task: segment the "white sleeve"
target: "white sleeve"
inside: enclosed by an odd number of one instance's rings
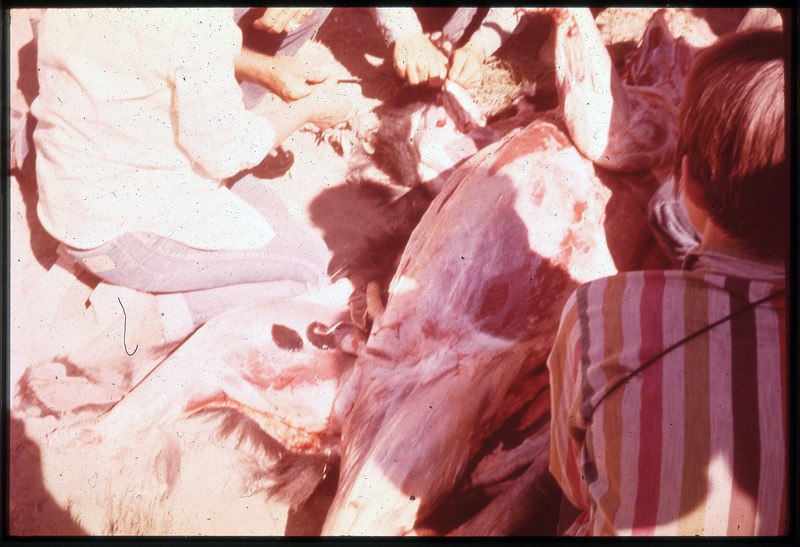
[[[402,8],[393,7],[389,8],[374,8],[374,14],[387,42],[391,44],[399,38],[421,33],[423,29],[413,8]]]
[[[481,46],[487,58],[491,56],[516,30],[523,14],[515,14],[516,8],[490,8],[486,16],[479,27],[470,39],[471,42]]]
[[[214,179],[226,178],[260,163],[275,143],[274,129],[267,119],[245,109],[241,89],[234,75],[234,63],[241,50],[241,32],[229,10],[201,10],[195,9],[186,10],[189,14],[179,32],[184,36],[175,37],[177,48],[174,75],[174,102],[177,126],[177,143],[192,161]]]

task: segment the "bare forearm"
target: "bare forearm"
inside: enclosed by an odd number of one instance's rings
[[[263,54],[254,51],[244,46],[234,64],[236,78],[240,81],[247,81],[259,84],[262,84],[263,76],[263,64],[271,58]]]
[[[266,110],[263,106],[259,105],[253,108],[254,112],[268,119],[272,125],[275,133],[275,141],[273,147],[277,146],[290,135],[311,119],[314,113],[308,101],[301,99],[293,102],[281,104],[277,109]],[[235,72],[238,80],[251,82],[264,86],[264,63],[269,62],[272,58],[245,48],[244,47],[235,64]]]
[[[301,99],[291,103],[283,104],[278,108],[268,113],[267,117],[273,126],[275,134],[275,140],[274,147],[278,146],[289,136],[306,123],[312,121],[314,112],[309,100]]]

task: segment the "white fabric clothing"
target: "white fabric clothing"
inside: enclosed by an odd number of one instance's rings
[[[28,153],[27,126],[29,107],[20,85],[21,71],[32,71],[33,67],[26,66],[20,67],[19,62],[20,51],[31,43],[35,42],[38,23],[41,18],[43,9],[37,8],[25,9],[18,8],[10,10],[9,49],[9,108],[10,112],[9,157],[10,161],[9,170],[21,167]]]
[[[374,13],[377,21],[388,43],[392,44],[398,39],[417,34],[422,33],[422,26],[413,8],[407,7],[388,7],[384,8],[374,8]]]
[[[490,8],[480,26],[470,38],[470,42],[480,45],[488,58],[515,32],[522,14],[515,13],[515,8],[511,8]],[[388,43],[392,43],[398,39],[422,32],[422,27],[413,8],[375,8],[375,16]]]
[[[495,53],[501,46],[517,29],[523,13],[515,13],[516,8],[490,8],[486,16],[479,27],[471,37],[470,41],[481,46],[487,58]]]
[[[91,249],[123,234],[138,231],[154,233],[202,250],[262,248],[276,233],[255,209],[220,184],[221,180],[260,163],[272,147],[276,135],[269,121],[245,109],[233,65],[241,49],[241,31],[234,22],[233,8],[105,9],[48,9],[39,26],[38,60],[40,93],[30,109],[39,122],[33,138],[37,149],[38,215],[45,228],[56,238],[77,249]]]

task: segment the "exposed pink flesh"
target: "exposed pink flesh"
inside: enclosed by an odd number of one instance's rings
[[[627,252],[638,234],[606,232],[606,207],[613,194],[599,179],[591,163],[578,153],[562,129],[541,119],[476,154],[453,174],[412,235],[390,289],[386,311],[376,320],[365,351],[359,356],[349,381],[357,387],[342,389],[352,399],[339,403],[347,417],[342,430],[343,454],[340,487],[322,533],[394,535],[410,532],[417,517],[434,507],[463,472],[466,461],[489,432],[514,381],[544,361],[551,346],[564,300],[578,283],[616,272],[609,248]]]
[[[615,267],[636,268],[651,243],[646,222],[646,205],[659,180],[650,173],[669,165],[675,148],[677,111],[668,94],[657,87],[627,87],[618,78],[588,10],[572,10],[559,26],[556,45],[559,88],[562,98],[564,127],[541,119],[477,153],[452,174],[411,237],[391,287],[387,308],[375,323],[366,349],[360,356],[336,404],[344,418],[340,487],[322,533],[395,535],[411,532],[417,519],[432,510],[463,473],[466,462],[489,433],[525,399],[509,395],[512,385],[546,359],[564,299],[578,283],[616,272]],[[653,57],[677,52],[676,62],[689,62],[680,43],[664,54],[651,42]],[[651,83],[665,87],[682,85],[671,80]]]
[[[624,86],[613,65],[588,8],[572,8],[556,28],[556,79],[568,131],[577,148],[588,158],[599,165],[617,171],[637,172],[659,167],[672,159],[677,139],[677,111],[667,95],[657,88],[636,89]]]
[[[446,79],[443,88],[444,104],[446,109],[450,115],[455,121],[459,130],[465,133],[472,129],[485,126],[486,122],[485,116],[466,90],[456,82]]]

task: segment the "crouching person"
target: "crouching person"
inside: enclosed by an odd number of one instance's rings
[[[325,127],[344,121],[352,114],[349,100],[330,81],[319,85],[305,97],[263,116],[245,109],[235,71],[243,43],[232,9],[190,9],[146,9],[48,10],[40,24],[39,65],[40,94],[31,108],[38,121],[34,137],[37,153],[38,215],[45,229],[62,243],[59,252],[107,283],[155,295],[166,342],[181,340],[210,318],[236,306],[291,297],[325,282],[329,252],[319,233],[289,213],[278,196],[253,176],[245,176],[229,189],[224,180],[261,164],[271,149],[307,121]]]
[[[789,177],[785,154],[785,48],[780,31],[757,31],[726,36],[698,55],[690,74],[681,114],[677,168],[688,215],[702,242],[686,255],[681,270],[632,272],[593,281],[577,289],[566,304],[555,346],[549,358],[553,420],[550,468],[574,509],[569,533],[595,535],[777,535],[787,531],[787,344],[784,270],[789,246]]]

